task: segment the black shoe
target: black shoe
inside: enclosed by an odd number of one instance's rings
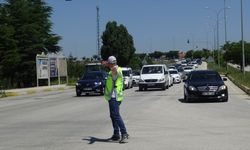
[[[110,139],[110,140],[115,141],[116,141],[120,140],[120,135],[113,135]]]
[[[123,134],[119,143],[128,143],[129,135],[128,134],[124,134],[124,136]]]

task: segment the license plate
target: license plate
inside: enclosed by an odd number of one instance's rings
[[[147,85],[149,86],[155,86],[155,84],[154,83],[150,83],[150,84]]]
[[[92,88],[83,88],[83,90],[88,91],[92,90]]]
[[[207,96],[216,94],[213,92],[203,92],[202,95]]]

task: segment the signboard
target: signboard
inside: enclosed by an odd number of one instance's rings
[[[58,77],[58,69],[57,62],[57,58],[51,58],[49,59],[50,61],[50,77]]]
[[[59,61],[59,66],[58,64],[59,68],[59,75],[60,77],[65,76],[67,76],[67,63],[65,58],[60,58],[58,59]]]
[[[45,55],[43,52],[42,54],[38,54],[36,57],[37,76],[37,86],[39,86],[39,80],[42,79],[46,79],[48,80],[48,84],[50,87],[50,83],[51,77],[58,77],[58,81],[59,85],[61,82],[61,77],[66,77],[67,84],[68,82],[67,67],[67,63],[66,59],[63,55],[51,54]]]
[[[37,58],[37,75],[38,79],[47,79],[49,76],[48,63],[48,59],[46,58]]]

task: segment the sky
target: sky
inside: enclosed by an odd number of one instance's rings
[[[98,5],[100,9],[100,37],[104,31],[108,21],[115,21],[119,24],[123,24],[132,36],[134,41],[134,45],[136,49],[136,53],[148,53],[156,51],[161,51],[166,52],[170,50],[177,50],[186,51],[192,49],[200,49],[204,48],[211,49],[214,47],[214,29],[216,29],[216,21],[217,17],[216,13],[220,12],[218,17],[219,21],[219,41],[222,46],[225,42],[225,25],[223,7],[224,9],[224,0],[74,0],[70,1],[60,0],[45,0],[47,4],[53,7],[53,12],[51,19],[53,26],[52,31],[63,38],[59,43],[63,50],[64,56],[72,55],[79,58],[86,57],[90,57],[97,54],[97,19],[96,6]],[[226,11],[227,41],[237,42],[241,40],[241,13],[240,0],[226,0]],[[243,0],[244,40],[250,42],[250,0]],[[187,42],[189,39],[189,45]]]

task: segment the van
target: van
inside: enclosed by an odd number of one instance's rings
[[[169,86],[169,81],[170,75],[167,68],[165,64],[155,64],[153,65],[144,65],[141,70],[140,74],[139,87],[139,91],[146,90],[149,88],[161,88],[162,90],[166,90],[170,85]]]

